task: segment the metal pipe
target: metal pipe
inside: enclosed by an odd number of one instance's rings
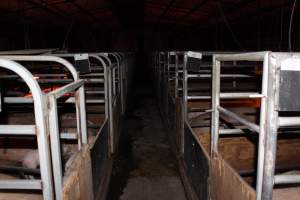
[[[12,135],[35,135],[36,133],[36,126],[34,125],[0,125],[0,135],[7,135],[5,134]]]
[[[212,87],[212,105],[211,124],[211,156],[216,152],[218,152],[218,148],[219,130],[219,110],[218,108],[220,104],[220,71],[221,65],[220,61],[217,60],[215,56],[213,56],[213,69]]]
[[[80,80],[69,84],[57,89],[58,90],[51,91],[53,92],[48,93],[48,95],[52,95],[57,99],[63,96],[67,93],[69,93],[77,89],[82,86],[83,86],[84,82],[84,80]]]
[[[57,107],[57,96],[53,93],[46,95],[48,96],[49,108],[49,123],[51,146],[52,161],[54,177],[54,182],[56,198],[58,200],[62,200],[63,198],[63,188],[62,190],[63,184],[63,172],[61,154],[61,149],[60,140],[58,116]],[[80,142],[77,144],[81,146],[81,143]],[[82,137],[77,137],[80,138]]]
[[[239,129],[220,129],[219,131],[219,135],[223,135],[236,134],[245,134],[245,132],[243,130]]]
[[[178,74],[178,55],[179,54],[175,53],[175,98],[178,98],[178,77],[179,79]]]
[[[108,84],[108,77],[107,66],[103,59],[103,57],[98,56],[100,55],[94,54],[90,54],[90,57],[92,57],[98,60],[102,65],[104,72],[104,90],[105,98],[104,96],[105,100],[104,98],[105,106],[105,113],[107,120],[109,117],[109,106],[110,102],[108,94],[109,87]],[[104,56],[105,57],[104,59],[108,58],[105,56]]]
[[[42,55],[44,56],[0,56],[0,58],[2,58],[17,61],[33,61],[50,62],[56,62],[61,64],[67,68],[71,73],[75,81],[76,81],[79,79],[79,75],[73,65],[71,64],[66,60],[62,58],[53,56],[46,56]]]
[[[34,101],[34,107],[36,130],[37,134],[38,151],[39,155],[41,176],[43,184],[42,191],[43,189],[43,195],[45,200],[54,200],[54,194],[52,178],[52,172],[50,152],[50,148],[48,139],[47,124],[45,117],[47,114],[46,110],[47,106],[47,103],[43,93],[40,88],[37,82],[29,71],[25,68],[19,64],[13,61],[2,59],[0,59],[0,66],[14,72],[22,78],[29,87],[33,97]],[[32,185],[30,181],[20,183],[16,180],[10,182],[6,180],[7,181],[0,181],[0,188],[6,189],[10,186],[21,187],[28,187],[27,190],[31,187],[35,188],[37,181]]]
[[[259,126],[251,122],[250,122],[242,117],[241,117],[234,113],[220,106],[218,106],[218,110],[223,114],[228,116],[236,120],[249,128],[254,131],[258,133],[259,133]]]
[[[280,79],[278,71],[279,71],[277,62],[274,58],[274,56],[271,52],[265,55],[264,64],[264,68],[266,67],[263,72],[267,74],[268,78],[266,82],[267,92],[267,98],[265,108],[265,116],[263,116],[264,122],[262,120],[260,125],[265,127],[265,131],[261,137],[262,141],[259,141],[259,146],[265,149],[259,149],[259,153],[261,153],[263,158],[261,166],[262,166],[262,174],[261,195],[258,196],[257,199],[272,200],[273,196],[274,177],[275,169],[276,152],[278,124],[278,110],[276,107],[278,101],[279,81]]]
[[[12,190],[16,189],[23,190],[39,190],[43,189],[41,180],[23,180],[19,179],[21,180],[0,180],[0,188],[3,189]],[[44,196],[44,199],[51,199],[52,196],[46,197],[48,196]]]
[[[300,124],[300,117],[279,117],[278,119],[278,123],[279,127],[290,126],[299,126]]]
[[[222,61],[263,61],[265,57],[266,54],[270,52],[266,51],[262,51],[264,52],[252,52],[248,53],[232,54],[216,54],[214,55],[217,60]]]
[[[278,185],[279,184],[295,184],[300,183],[300,175],[298,174],[282,174],[274,176],[274,183]]]
[[[251,78],[255,76],[246,75],[242,74],[223,74],[219,77],[224,78]],[[213,76],[210,74],[190,74],[189,73],[188,78],[210,78]]]
[[[183,72],[183,108],[184,118],[186,121],[187,117],[187,109],[188,93],[188,83],[187,74],[188,76],[187,67],[187,60],[188,58],[187,53],[184,53],[184,57]]]

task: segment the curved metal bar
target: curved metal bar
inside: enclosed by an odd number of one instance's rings
[[[112,63],[109,57],[103,53],[97,53],[94,55],[107,59],[108,62],[109,60],[109,66],[107,66],[107,72],[108,92],[108,102],[109,120],[109,124],[110,142],[109,140],[110,152],[113,153],[114,151],[114,129],[114,118],[113,105],[114,101],[113,92],[113,81],[112,77],[113,73],[113,68],[111,68],[112,64]]]
[[[42,191],[43,189],[43,195],[45,200],[53,200],[54,196],[52,176],[51,160],[50,153],[50,147],[48,139],[47,126],[47,121],[46,123],[47,116],[46,105],[47,105],[45,96],[40,87],[38,83],[32,75],[26,68],[19,64],[15,62],[10,60],[0,59],[0,67],[7,69],[14,72],[22,78],[25,82],[29,88],[32,93],[33,98],[34,102],[34,107],[36,128],[36,132],[38,145],[38,150],[40,162],[40,166],[41,176],[43,184]]]
[[[104,58],[109,62],[108,66],[112,66],[112,62],[110,58],[108,57],[108,53],[106,56],[106,53],[96,53],[94,54],[100,56]]]
[[[73,65],[65,59],[55,56],[42,55],[36,56],[12,56],[6,55],[8,56],[0,56],[0,58],[3,58],[16,61],[31,61],[50,62],[55,62],[60,64],[64,66],[69,70],[73,77],[74,81],[79,81],[80,77],[77,71]],[[75,112],[81,112],[80,121],[80,125],[77,127],[80,127],[83,140],[83,143],[87,143],[87,139],[85,139],[87,134],[86,119],[86,113],[85,104],[82,104],[78,107],[77,105],[76,109],[81,109],[80,110]],[[85,94],[84,93],[84,86],[83,86],[78,89],[78,98],[84,99]]]
[[[107,71],[107,66],[104,60],[103,61],[103,57],[98,56],[100,55],[95,54],[91,54],[88,56],[92,57],[97,60],[101,63],[104,70],[104,85],[105,101],[105,115],[108,120],[109,117],[109,106],[108,89]]]
[[[125,67],[126,66],[122,65],[122,63],[124,64],[123,60],[122,59],[122,55],[121,57],[120,53],[115,53],[111,54],[113,55],[117,58],[118,62],[117,60],[118,68],[118,74],[119,84],[118,84],[121,97],[121,104],[122,114],[126,113],[125,112],[125,98],[124,94],[123,77],[123,71]]]
[[[118,92],[121,92],[120,81],[121,80],[120,73],[121,69],[120,68],[120,60],[119,56],[115,53],[108,53],[111,55],[116,59],[116,64],[118,71],[117,70],[117,75],[119,82],[117,85],[118,87]],[[113,72],[114,74],[113,75],[114,77],[113,78],[115,79],[113,80],[115,84],[116,80],[116,73],[114,69]],[[117,95],[116,90],[115,92],[115,88],[114,86],[115,95]]]
[[[79,79],[79,75],[77,71],[71,63],[64,59],[56,56],[41,55],[37,56],[26,56],[28,55],[22,56],[12,56],[6,55],[8,56],[0,56],[0,58],[2,58],[17,61],[33,61],[50,62],[55,62],[59,63],[67,68],[71,73],[75,81],[76,81]]]
[[[115,53],[108,53],[111,55],[115,58],[118,66],[119,66],[120,62],[120,57]]]

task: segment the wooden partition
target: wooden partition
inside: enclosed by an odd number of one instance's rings
[[[256,200],[256,194],[253,188],[248,185],[224,159],[218,154],[214,154],[211,160],[210,171],[210,191],[211,200]]]
[[[64,181],[63,194],[63,199],[66,200],[94,200],[92,180],[92,174],[91,159],[90,154],[89,147],[85,146],[81,150],[76,156],[73,161],[72,164],[66,173],[66,177],[64,177],[65,183]]]

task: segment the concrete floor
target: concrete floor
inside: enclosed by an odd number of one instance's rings
[[[157,105],[155,99],[150,96],[143,96],[138,98],[135,102],[125,121],[125,134],[127,134],[130,139],[130,147],[129,149],[130,155],[125,155],[130,162],[130,164],[124,164],[124,155],[116,159],[116,163],[120,162],[114,166],[114,171],[118,171],[120,167],[124,166],[129,170],[123,185],[113,183],[110,187],[119,187],[120,191],[118,196],[112,197],[112,194],[108,195],[108,199],[135,200],[171,200],[184,200],[186,199],[182,183],[180,179],[175,157],[172,155],[166,132],[164,129]],[[114,176],[112,182],[116,182],[116,179],[124,177],[124,170],[123,173],[119,172],[113,172]],[[111,193],[116,191],[110,191]]]

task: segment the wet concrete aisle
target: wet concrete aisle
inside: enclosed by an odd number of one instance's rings
[[[161,117],[154,97],[148,94],[142,94],[139,92],[136,97],[131,110],[129,111],[124,123],[123,136],[120,147],[120,153],[115,159],[113,174],[107,199],[112,200],[116,199],[127,200],[186,200],[184,190],[179,175],[175,158],[171,151],[166,132],[163,126]]]

